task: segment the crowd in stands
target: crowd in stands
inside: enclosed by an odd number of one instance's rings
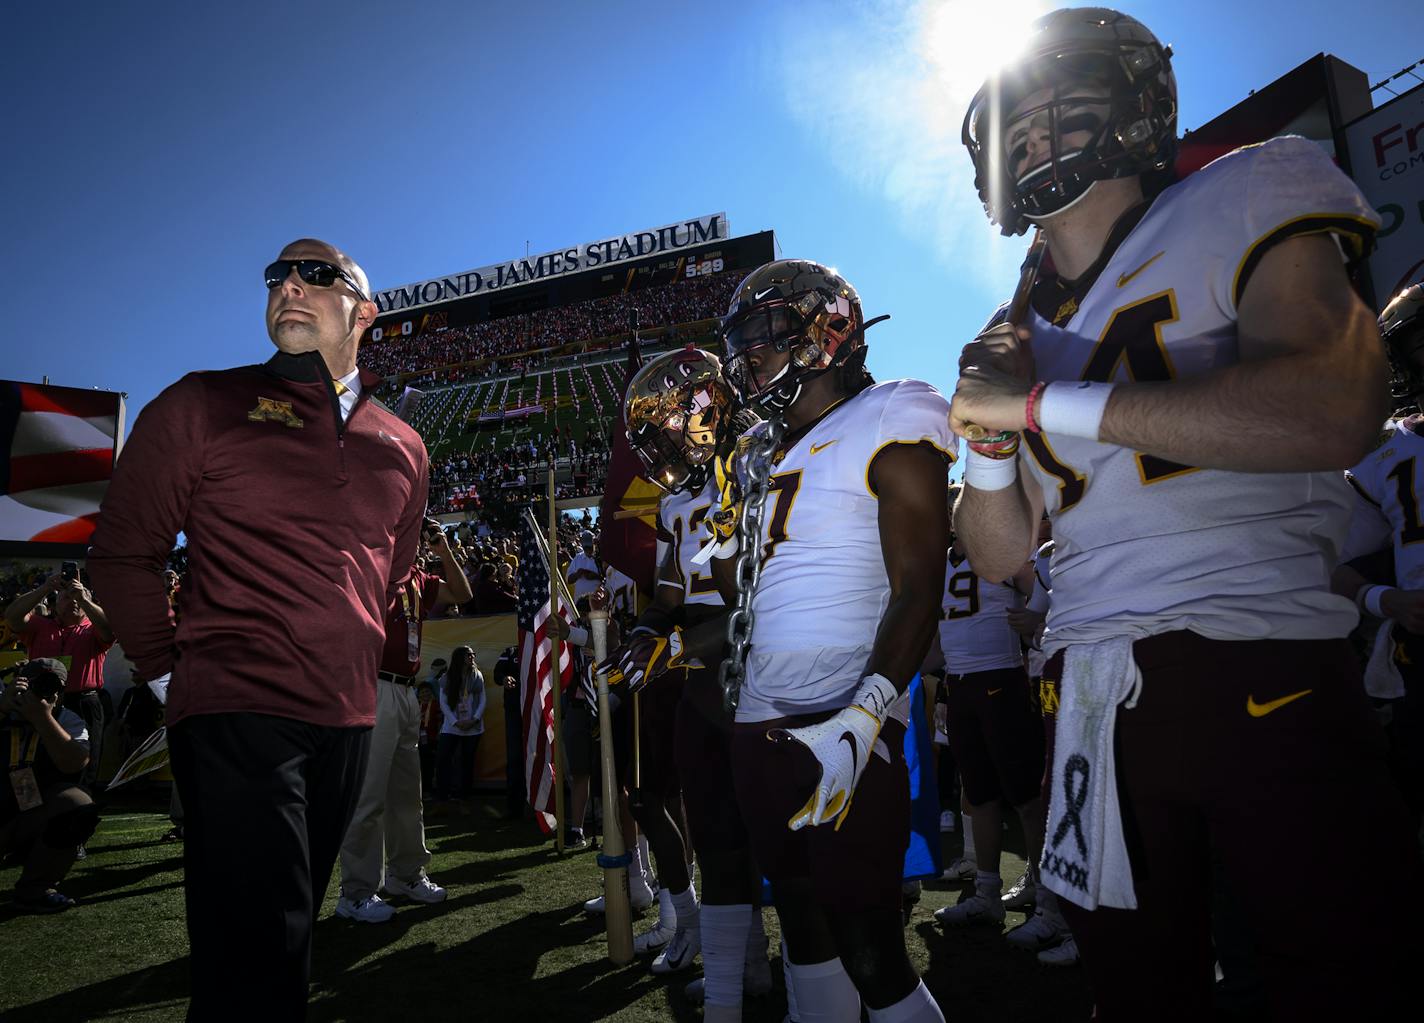
[[[740,273],[724,272],[534,312],[431,331],[412,338],[397,336],[363,344],[358,355],[361,366],[387,378],[399,374],[419,374],[405,381],[415,387],[471,378],[463,371],[438,371],[444,367],[627,333],[631,313],[637,311],[642,329],[699,321],[723,315]],[[503,366],[499,372],[514,368],[528,371],[538,364],[526,358],[517,366]]]
[[[562,432],[539,438],[531,438],[498,450],[469,453],[458,452],[431,461],[429,507],[433,515],[460,511],[477,512],[488,521],[507,525],[529,501],[544,497],[546,484],[544,474],[551,463],[556,467],[556,499],[602,494],[607,473],[609,452],[601,430],[593,430],[580,442],[566,426]]]

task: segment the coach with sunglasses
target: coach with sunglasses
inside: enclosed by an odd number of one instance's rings
[[[173,673],[166,704],[172,765],[185,812],[186,907],[191,950],[190,1020],[301,1019],[305,1013],[314,921],[361,786],[374,714],[385,614],[415,558],[427,493],[427,456],[421,437],[368,394],[380,378],[356,369],[357,342],[378,314],[362,269],[328,243],[306,239],[289,244],[265,271],[267,332],[279,351],[264,364],[188,374],[143,409],[114,471],[93,540],[88,566],[117,638],[144,678]],[[182,623],[175,628],[162,580],[166,558],[180,529],[187,536],[190,582],[184,588]]]

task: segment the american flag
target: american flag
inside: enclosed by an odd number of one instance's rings
[[[123,400],[118,393],[6,381],[0,381],[0,504],[0,540],[76,544],[88,542],[113,469]]]
[[[547,834],[554,826],[555,792],[554,747],[552,671],[550,637],[545,627],[549,612],[550,582],[543,555],[527,517],[521,517],[518,623],[520,650],[520,692],[527,791],[541,829]],[[572,676],[572,658],[567,642],[560,640],[561,690]],[[560,615],[568,619],[568,608],[560,601]]]

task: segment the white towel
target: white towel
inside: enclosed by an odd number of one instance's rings
[[[1377,699],[1397,699],[1404,696],[1404,685],[1402,676],[1394,660],[1394,642],[1392,636],[1393,622],[1386,620],[1380,624],[1364,674],[1364,686],[1368,695]]]
[[[1114,756],[1114,727],[1119,704],[1133,708],[1142,684],[1141,674],[1132,655],[1132,638],[1120,637],[1089,644],[1075,644],[1065,649],[1050,790],[1050,807],[1041,866],[1042,881],[1056,894],[1090,911],[1100,905],[1133,910],[1137,906],[1120,814]]]

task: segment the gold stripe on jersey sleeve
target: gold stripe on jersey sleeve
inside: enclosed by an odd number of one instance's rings
[[[1353,260],[1361,259],[1368,250],[1377,229],[1375,224],[1367,218],[1337,213],[1311,213],[1289,219],[1263,235],[1249,246],[1238,265],[1233,281],[1232,300],[1234,305],[1239,305],[1252,272],[1269,249],[1278,243],[1292,237],[1326,233],[1335,234],[1351,247]]]
[[[892,440],[886,441],[876,448],[867,461],[864,473],[864,485],[867,492],[872,498],[878,500],[878,494],[872,486],[870,480],[870,474],[874,461],[883,450],[890,446],[899,444],[910,445],[926,444],[946,457],[949,467],[956,463],[957,457],[955,453],[942,447],[929,438],[925,437],[915,440]]]

